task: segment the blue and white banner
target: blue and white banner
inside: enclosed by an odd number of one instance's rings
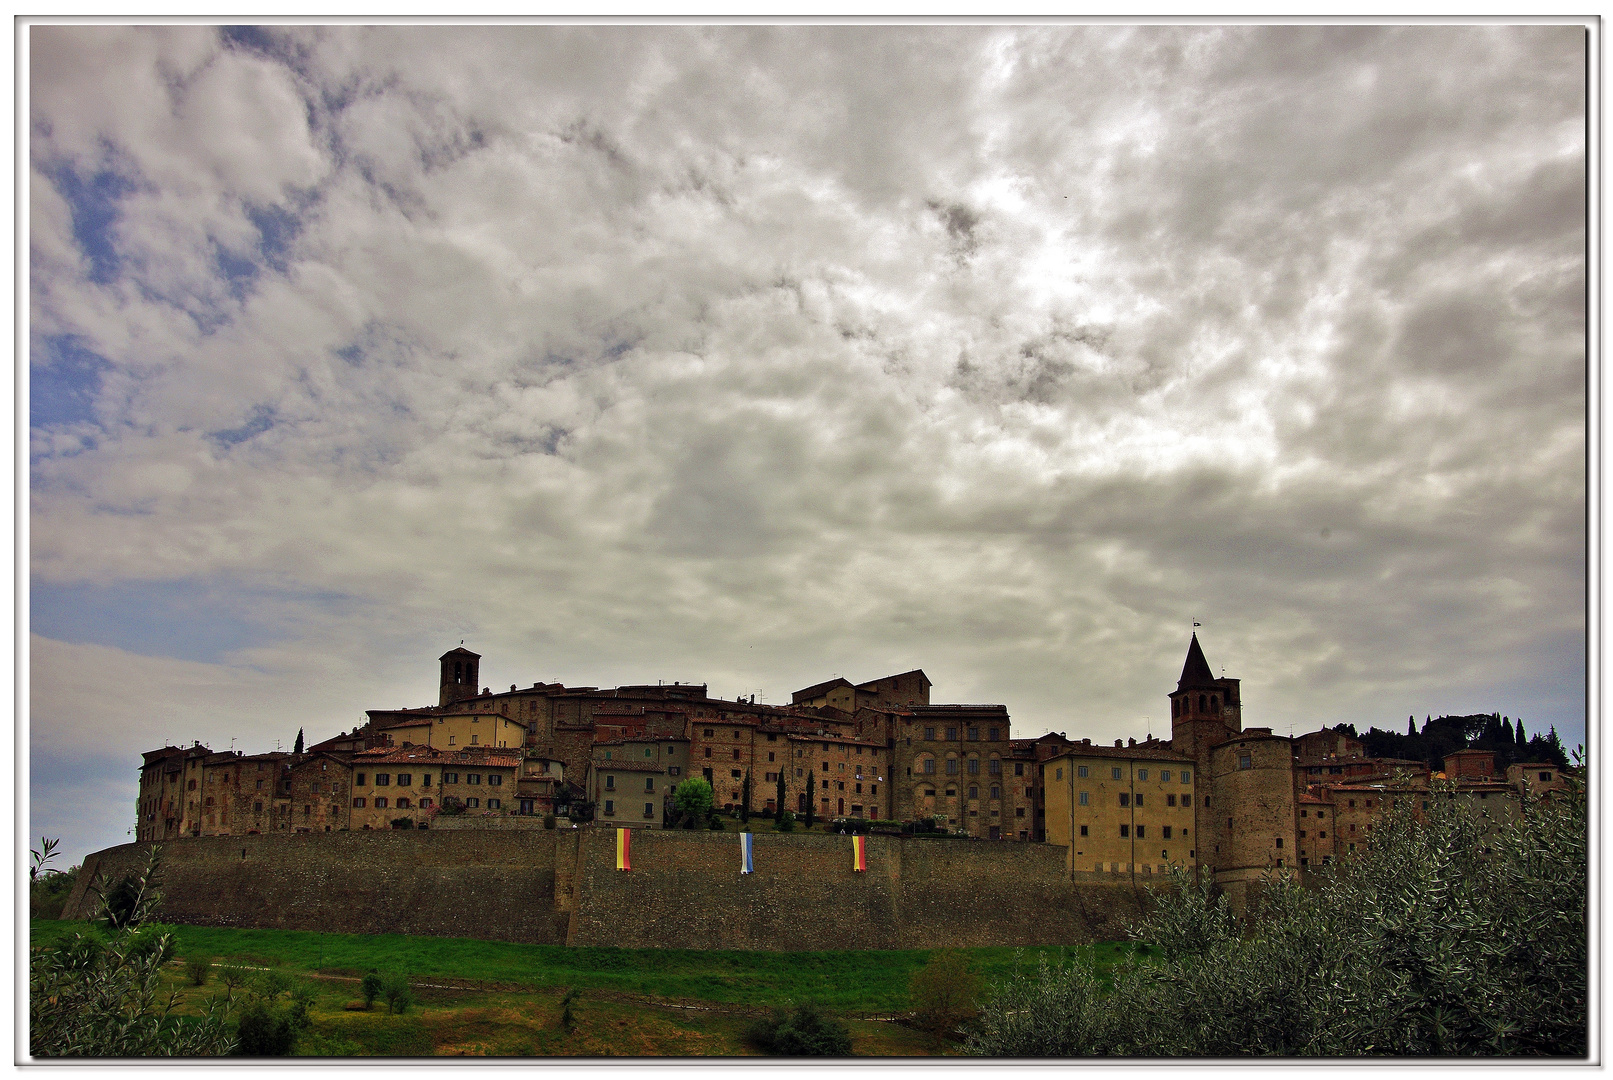
[[[740,834],[741,846],[741,874],[750,874],[754,872],[753,857],[753,834],[746,832]]]

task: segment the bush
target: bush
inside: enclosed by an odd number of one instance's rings
[[[201,955],[197,955],[186,958],[185,969],[193,985],[199,987],[204,986],[211,972],[213,961],[212,957]]]
[[[744,1037],[749,1044],[768,1054],[791,1057],[851,1055],[852,1049],[850,1034],[845,1024],[820,1012],[816,1006],[810,1003],[799,1006],[791,1013],[775,1008],[769,1018],[758,1020],[748,1027]]]
[[[177,1003],[173,995],[162,1005],[157,1000],[163,966],[173,953],[173,937],[157,928],[133,929],[147,919],[161,897],[155,887],[159,869],[159,849],[153,847],[143,867],[133,872],[121,900],[133,899],[133,905],[109,914],[105,899],[112,887],[96,890],[102,901],[98,916],[103,925],[115,923],[105,938],[76,934],[53,949],[33,949],[30,956],[29,1051],[36,1057],[94,1057],[211,1056],[228,1053],[236,1043],[225,1026],[225,1005],[216,998],[204,1003],[200,1016],[181,1019],[173,1013]]]
[[[965,956],[956,950],[943,950],[932,955],[925,967],[916,972],[910,981],[910,997],[915,1025],[939,1038],[957,1030],[960,1025],[976,1016],[979,1012],[978,1001],[982,987],[981,977],[971,968]]]
[[[780,817],[776,826],[776,831],[786,833],[793,832],[796,825],[796,817],[794,813],[790,811],[784,811]]]
[[[414,825],[413,819],[409,817],[400,817],[390,820],[390,827],[397,830],[408,830],[413,829]]]
[[[243,1009],[237,1025],[237,1056],[254,1057],[287,1056],[293,1054],[299,1035],[311,1025],[304,1002],[294,1001],[282,1006],[275,1006],[263,1000],[254,1000]]]
[[[543,825],[546,830],[552,830],[556,828],[556,818],[554,814],[546,814],[543,819]]]
[[[1116,970],[1113,992],[1101,996],[1091,970],[1080,963],[1011,978],[989,1002],[968,1044],[972,1052],[996,1056],[1130,1055],[1145,1056],[1584,1056],[1587,1051],[1587,834],[1583,788],[1575,786],[1558,802],[1527,801],[1520,816],[1497,826],[1449,798],[1433,797],[1421,821],[1406,798],[1376,826],[1371,849],[1307,890],[1284,872],[1269,878],[1251,918],[1235,920],[1222,898],[1178,873],[1173,892],[1161,898],[1134,936],[1165,948],[1166,960]]]
[[[725,827],[719,815],[713,814],[706,827],[710,831],[723,831]]]
[[[374,1002],[381,996],[383,988],[383,979],[377,972],[371,971],[363,976],[360,987],[362,996],[366,1009],[372,1007]]]
[[[415,1001],[406,976],[402,974],[395,974],[386,977],[382,982],[381,997],[386,1001],[389,1011],[394,1014],[404,1014]]]

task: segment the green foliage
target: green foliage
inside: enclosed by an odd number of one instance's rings
[[[706,827],[710,831],[724,831],[725,827],[720,817],[714,814],[710,819]]]
[[[745,1032],[745,1042],[766,1053],[785,1057],[844,1056],[852,1054],[852,1046],[849,1031],[845,1024],[825,1014],[815,1005],[808,1002],[787,1013],[783,1008],[775,1008],[770,1017],[756,1021]]]
[[[362,996],[367,1009],[373,1006],[373,1004],[381,995],[383,987],[383,980],[379,972],[371,971],[363,976],[360,986]]]
[[[382,983],[380,996],[387,1004],[389,1012],[393,1014],[401,1014],[406,1013],[415,1000],[406,975],[400,974],[393,974],[385,977]]]
[[[217,976],[226,988],[226,996],[232,998],[236,990],[248,984],[253,974],[248,967],[238,962],[233,962],[220,963],[217,968]]]
[[[211,972],[214,961],[212,957],[202,954],[194,954],[185,957],[185,970],[193,985],[199,987],[205,985]]]
[[[306,1004],[296,1001],[279,1005],[256,998],[243,1009],[237,1025],[237,1056],[252,1057],[290,1056],[294,1051],[299,1037],[311,1024]]]
[[[1522,816],[1497,824],[1453,798],[1433,798],[1421,821],[1408,805],[1390,813],[1374,833],[1372,848],[1309,890],[1284,873],[1268,878],[1248,921],[1233,920],[1222,900],[1178,874],[1175,890],[1156,905],[1136,935],[1165,949],[1167,961],[1117,968],[1112,992],[1104,995],[1095,974],[1079,961],[1014,975],[997,989],[969,1040],[971,1052],[995,1056],[1131,1055],[1136,1056],[1583,1056],[1587,1051],[1587,837],[1584,792],[1575,784],[1564,800],[1527,802]]]
[[[678,784],[674,791],[674,802],[679,811],[689,820],[698,823],[704,821],[711,812],[714,801],[714,796],[711,783],[700,777],[689,777]]]
[[[775,812],[774,818],[775,824],[782,831],[786,831],[783,827],[785,817],[789,816],[793,824],[793,815],[785,808],[786,798],[786,776],[784,768],[780,768],[776,775]]]
[[[960,1025],[976,1016],[979,1011],[979,999],[983,982],[964,954],[956,950],[944,950],[933,954],[928,964],[914,975],[910,982],[910,997],[915,1025],[939,1038],[957,1030]]]
[[[776,831],[786,833],[793,832],[796,824],[796,817],[793,812],[786,810],[778,816],[776,827]]]
[[[159,1003],[158,993],[163,966],[173,955],[175,947],[172,936],[154,927],[140,929],[161,897],[155,887],[159,860],[154,848],[143,866],[115,885],[98,889],[100,934],[75,933],[50,945],[30,950],[30,1053],[37,1057],[95,1057],[210,1056],[228,1053],[234,1044],[225,1023],[228,1005],[216,998],[205,1004],[200,1017],[178,1018],[174,994]],[[108,911],[108,896],[115,896],[122,909],[114,913]]]
[[[574,1011],[574,1006],[579,996],[579,991],[575,988],[569,988],[562,999],[559,1021],[562,1030],[568,1034],[574,1030],[576,1023],[576,1019]]]
[[[303,753],[305,745],[304,740],[304,731],[300,727],[294,742],[293,754],[299,755]]]
[[[738,818],[741,823],[748,823],[749,819],[752,794],[751,774],[747,769],[743,775],[741,791],[741,802],[738,813]]]
[[[59,840],[41,837],[41,848],[31,850],[30,881],[30,915],[35,918],[58,918],[77,881],[81,868],[76,866],[64,872],[49,866],[50,861],[58,856]]]

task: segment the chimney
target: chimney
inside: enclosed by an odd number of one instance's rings
[[[1128,746],[1135,747],[1137,741],[1133,738],[1128,740]]]
[[[1122,739],[1117,738],[1114,743],[1115,747],[1122,748],[1124,744]]]

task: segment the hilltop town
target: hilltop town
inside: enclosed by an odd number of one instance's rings
[[[856,684],[840,677],[795,691],[788,706],[711,698],[704,684],[638,685],[605,689],[540,682],[495,693],[479,684],[479,655],[461,647],[440,656],[440,700],[422,708],[368,711],[365,725],[293,751],[255,755],[168,746],[142,755],[136,839],[154,841],[199,836],[437,828],[553,827],[556,820],[660,830],[674,819],[673,791],[688,776],[706,779],[722,809],[770,816],[782,808],[830,823],[920,824],[976,839],[1062,845],[1071,879],[1151,877],[1174,867],[1211,867],[1223,885],[1247,884],[1276,866],[1305,870],[1346,857],[1369,843],[1375,818],[1403,799],[1425,806],[1436,790],[1499,817],[1563,785],[1561,761],[1501,761],[1494,749],[1456,748],[1441,763],[1368,755],[1363,739],[1342,726],[1290,738],[1243,724],[1239,679],[1215,678],[1194,635],[1171,700],[1171,738],[1115,739],[1112,745],[1052,732],[1033,739],[1011,737],[1008,709],[1000,704],[931,704],[931,680],[920,669]]]

